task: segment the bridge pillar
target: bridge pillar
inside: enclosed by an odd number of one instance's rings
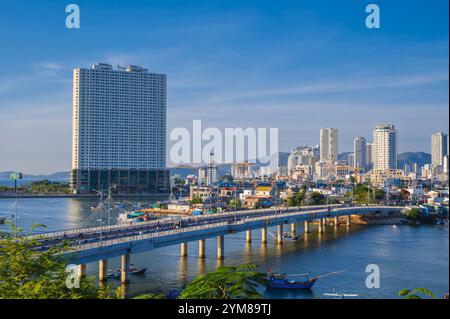
[[[78,270],[77,270],[79,278],[80,277],[86,277],[86,264],[82,264],[78,265]]]
[[[124,283],[128,283],[129,279],[130,261],[130,253],[126,253],[128,254],[122,255],[121,260],[121,283],[126,284]]]
[[[291,237],[295,237],[296,235],[296,224],[294,223],[292,223],[290,227],[291,235]]]
[[[346,218],[346,226],[349,227],[351,226],[351,215],[347,215]]]
[[[323,233],[323,223],[322,219],[319,219],[318,222],[318,233],[321,234]]]
[[[218,243],[217,250],[217,258],[219,259],[223,259],[224,257],[224,236],[222,235],[217,237],[217,245]]]
[[[334,217],[334,227],[338,227],[339,223],[339,219],[336,215],[336,217]]]
[[[261,242],[263,243],[267,243],[267,227],[263,227],[261,233]]]
[[[104,259],[99,261],[99,280],[100,282],[107,281],[108,277],[108,260],[106,259]]]
[[[181,254],[180,252],[181,257],[186,257],[188,254],[188,244],[187,242],[185,243],[181,243]]]
[[[247,230],[246,233],[246,242],[249,243],[252,241],[252,235],[251,230]]]
[[[304,233],[309,233],[309,223],[310,222],[306,221],[304,223]]]
[[[199,239],[199,247],[198,245],[199,250],[198,257],[200,258],[204,258],[205,256],[205,239],[201,239],[200,241]]]
[[[326,232],[327,220],[325,217],[323,220],[322,218],[322,228],[323,232]]]
[[[277,244],[280,245],[283,243],[283,225],[278,225],[277,236]]]

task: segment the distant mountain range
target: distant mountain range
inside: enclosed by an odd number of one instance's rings
[[[423,152],[406,152],[398,155],[398,166],[399,168],[403,168],[405,164],[408,164],[412,166],[415,163],[417,163],[419,167],[420,167],[426,164],[430,164],[431,162],[431,154],[430,154]]]
[[[23,175],[23,179],[44,180],[44,179],[55,180],[68,180],[69,178],[69,172],[57,172],[52,174],[44,175],[45,174],[37,175],[28,174],[24,173]],[[14,172],[12,171],[2,171],[4,172],[0,172],[0,179],[9,179],[11,174]]]
[[[398,167],[403,168],[405,164],[412,165],[416,162],[419,167],[431,163],[431,155],[424,152],[407,152],[398,154]],[[45,179],[59,181],[64,180],[68,181],[69,177],[69,172],[58,172],[46,175],[42,174],[40,175],[24,174],[22,179],[37,180],[43,180]],[[187,175],[193,174],[196,175],[198,171],[198,167],[188,166],[190,165],[178,165],[180,166],[170,168],[172,175],[178,175],[184,179]],[[231,173],[231,164],[219,164],[218,168],[220,176]],[[279,166],[287,166],[287,159],[290,153],[284,152],[279,152],[278,155]],[[13,171],[4,171],[0,173],[0,179],[7,180]],[[338,155],[338,159],[346,159],[351,152],[346,152]],[[276,153],[270,157],[277,157]],[[257,164],[256,167],[261,166]]]

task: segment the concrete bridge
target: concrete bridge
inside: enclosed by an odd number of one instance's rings
[[[206,215],[195,217],[187,217],[162,223],[158,221],[143,222],[130,225],[117,225],[91,228],[77,229],[35,235],[41,243],[40,249],[44,250],[65,240],[70,242],[73,249],[67,256],[71,262],[78,265],[78,272],[80,276],[86,276],[86,263],[99,261],[99,281],[105,281],[108,276],[108,259],[121,256],[121,283],[127,283],[129,278],[130,260],[131,254],[143,252],[158,248],[174,245],[181,244],[181,256],[187,256],[187,246],[189,242],[198,241],[198,258],[205,258],[205,239],[217,237],[217,259],[224,259],[224,249],[225,235],[240,232],[246,232],[246,242],[252,242],[252,231],[261,229],[261,238],[263,244],[267,243],[267,227],[277,226],[276,243],[281,246],[284,240],[283,229],[285,225],[289,225],[290,236],[295,237],[297,233],[296,227],[298,223],[304,223],[304,231],[309,232],[309,223],[317,221],[318,225],[317,231],[321,233],[325,232],[327,223],[331,220],[335,228],[342,223],[349,228],[351,224],[351,215],[364,215],[369,214],[399,212],[403,207],[377,206],[355,206],[331,205],[329,206],[319,206],[284,208],[275,208]]]

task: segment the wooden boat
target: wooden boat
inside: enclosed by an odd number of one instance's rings
[[[271,289],[281,289],[300,290],[304,290],[311,289],[317,280],[319,278],[313,278],[309,279],[308,277],[306,281],[295,281],[287,279],[288,275],[283,273],[273,273],[273,272],[268,274],[269,282],[267,286]]]
[[[299,290],[307,290],[312,288],[316,281],[320,278],[340,273],[345,271],[339,271],[326,274],[318,276],[311,278],[308,277],[308,273],[306,272],[302,274],[290,274],[290,275],[283,273],[278,273],[274,272],[270,269],[268,273],[268,278],[269,282],[266,286],[270,289],[276,289]],[[290,280],[287,278],[292,276],[305,276],[307,281],[298,281]]]

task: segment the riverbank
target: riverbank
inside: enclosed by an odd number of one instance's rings
[[[37,194],[29,193],[31,194],[23,193],[18,193],[17,198],[98,198],[100,196],[97,194],[62,194],[58,193],[54,194]],[[115,198],[150,198],[155,199],[162,198],[166,198],[171,194],[115,194],[114,195]],[[16,198],[17,195],[13,193],[0,193],[0,199],[7,199]]]

